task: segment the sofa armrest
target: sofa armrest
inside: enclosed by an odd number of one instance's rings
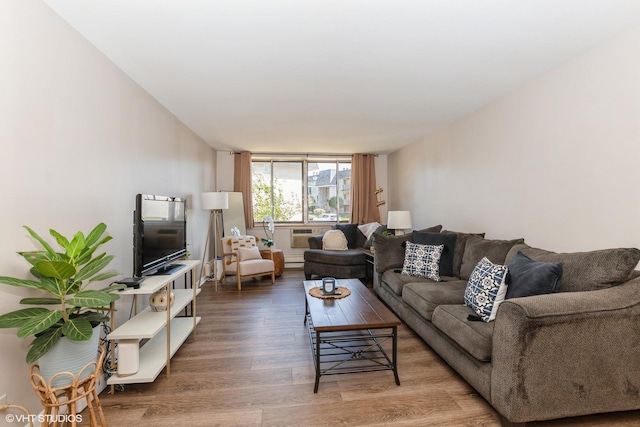
[[[640,280],[636,280],[618,286],[602,290],[582,292],[569,292],[506,300],[499,307],[493,334],[492,351],[491,404],[511,422],[524,422],[640,408]]]
[[[322,249],[322,242],[323,234],[319,234],[321,235],[316,235],[308,237],[309,247],[311,249]]]

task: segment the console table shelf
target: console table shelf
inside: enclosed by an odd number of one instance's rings
[[[167,363],[165,351],[166,341],[167,343],[166,329],[163,329],[154,337],[143,345],[140,350],[140,370],[135,374],[121,377],[114,373],[107,381],[107,385],[145,383],[152,382],[155,380]],[[191,318],[175,318],[171,320],[170,357],[172,357],[191,333],[193,329],[193,323]],[[201,317],[195,317],[196,323],[200,322]]]
[[[189,260],[176,262],[185,266],[170,274],[146,277],[138,289],[127,289],[120,292],[121,295],[132,295],[134,299],[133,303],[136,310],[135,315],[119,327],[114,329],[112,316],[112,331],[106,338],[113,341],[133,341],[133,349],[138,352],[139,369],[135,374],[127,375],[120,375],[115,373],[108,379],[107,384],[113,387],[117,384],[125,384],[153,382],[166,366],[166,377],[170,376],[170,359],[189,336],[195,334],[197,325],[202,318],[196,316],[196,298],[201,291],[196,282],[196,271],[201,262],[197,260]],[[168,310],[155,312],[149,306],[137,313],[137,299],[139,295],[150,295],[164,287],[168,292],[174,292],[174,302]],[[175,280],[184,277],[185,289],[172,289],[172,285]],[[187,317],[175,317],[185,308],[192,303],[191,315]],[[144,339],[148,340],[138,349],[136,342]],[[112,364],[116,362],[112,353]],[[113,311],[115,307],[115,301],[112,306]]]

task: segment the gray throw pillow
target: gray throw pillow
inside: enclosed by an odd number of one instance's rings
[[[451,233],[441,233],[413,231],[413,243],[429,245],[445,245],[441,255],[439,263],[439,276],[453,276],[453,268],[455,248],[456,248],[457,234]]]
[[[563,267],[562,263],[556,262],[544,262],[534,261],[519,251],[508,265],[508,276],[510,280],[507,291],[506,299],[529,296],[547,294],[554,292],[559,286],[563,271]]]

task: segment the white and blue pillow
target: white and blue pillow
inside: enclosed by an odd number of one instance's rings
[[[507,290],[506,280],[508,271],[508,266],[495,264],[485,257],[474,268],[468,281],[464,297],[465,305],[469,307],[480,317],[482,321],[487,322],[494,320],[499,306],[505,298]]]
[[[425,277],[438,282],[440,281],[439,268],[439,263],[444,245],[428,245],[418,244],[410,242],[406,242],[405,253],[405,257],[402,270],[402,274],[421,277]]]

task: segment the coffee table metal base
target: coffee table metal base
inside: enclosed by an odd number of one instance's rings
[[[397,326],[383,328],[341,331],[333,332],[321,332],[314,329],[311,316],[307,313],[305,320],[308,328],[316,374],[315,378],[314,393],[318,391],[320,376],[328,375],[388,370],[393,371],[396,385],[400,385],[397,369]],[[391,341],[391,357],[383,347],[383,343]]]

